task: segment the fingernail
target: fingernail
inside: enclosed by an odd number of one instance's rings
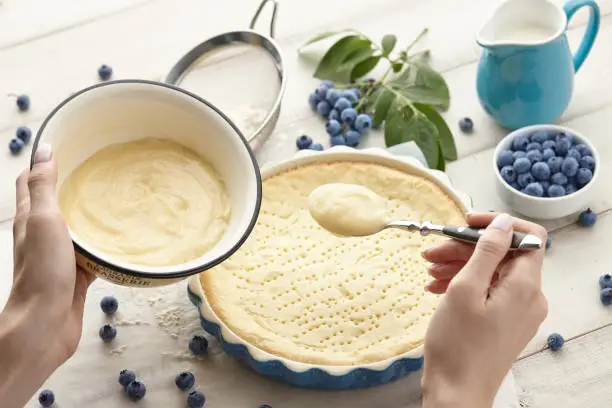
[[[43,145],[39,145],[36,151],[34,160],[35,164],[38,164],[48,162],[51,158],[52,153],[52,149],[50,145],[48,144],[41,144]]]
[[[426,258],[430,250],[430,248],[427,248],[421,251],[421,256],[425,258]]]
[[[504,231],[508,231],[512,228],[513,224],[513,220],[511,216],[507,214],[504,213],[499,215],[491,222],[490,226],[491,228],[495,228]]]

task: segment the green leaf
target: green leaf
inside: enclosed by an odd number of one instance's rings
[[[403,68],[403,63],[399,62],[394,62],[392,65],[393,72],[397,73],[401,71]]]
[[[339,34],[349,32],[354,32],[354,30],[352,29],[346,29],[342,30],[338,30],[325,32],[317,35],[309,40],[301,46],[298,48],[298,52],[300,52],[306,47],[309,45]]]
[[[389,81],[388,85],[410,101],[434,106],[440,109],[447,110],[450,103],[450,94],[449,89],[443,77],[437,72],[431,68],[425,65],[417,63],[410,63],[400,75]]]
[[[349,82],[352,72],[356,65],[372,56],[372,42],[369,40],[357,35],[352,35],[341,38],[324,55],[317,68],[314,75],[316,78],[338,82]]]
[[[396,36],[391,34],[386,34],[383,38],[381,43],[383,56],[388,57],[389,55],[393,50],[397,42],[397,38]]]
[[[371,56],[366,59],[355,65],[351,73],[351,80],[355,80],[364,76],[368,73],[374,69],[380,60],[381,56]]]
[[[443,149],[442,145],[438,139],[438,155],[439,159],[438,164],[436,167],[437,170],[445,171],[446,161],[443,153]]]
[[[442,116],[433,107],[424,104],[414,103],[415,107],[421,112],[426,115],[429,120],[433,123],[437,130],[439,140],[442,153],[444,158],[451,161],[457,160],[457,151],[452,133]]]
[[[373,126],[379,127],[388,115],[391,105],[396,98],[396,95],[389,91],[383,88],[377,92],[379,95],[376,101],[374,108],[373,122]]]
[[[385,142],[388,147],[405,142],[414,141],[423,153],[430,168],[438,168],[440,160],[440,151],[436,127],[430,122],[428,118],[418,110],[414,111],[410,105],[403,105],[396,97],[396,102],[391,105],[385,126]]]

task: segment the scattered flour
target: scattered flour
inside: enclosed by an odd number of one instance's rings
[[[110,354],[114,356],[118,356],[122,354],[127,348],[127,345],[123,345],[119,347],[111,350],[110,349]]]
[[[250,106],[243,106],[225,113],[234,121],[237,127],[244,133],[247,138],[259,128],[263,123],[269,111],[267,110]]]
[[[145,321],[133,319],[132,320],[128,319],[122,319],[124,320],[119,320],[115,322],[114,323],[115,326],[149,326],[150,324],[151,323]]]

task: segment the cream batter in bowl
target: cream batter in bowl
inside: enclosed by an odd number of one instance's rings
[[[244,137],[233,123],[215,107],[199,97],[179,88],[157,82],[137,80],[124,80],[99,84],[77,92],[60,104],[43,123],[36,137],[31,162],[40,143],[50,143],[59,166],[58,191],[60,206],[66,218],[74,245],[78,265],[104,279],[121,285],[147,287],[169,284],[211,268],[226,259],[242,245],[255,225],[261,203],[261,177],[254,155]]]

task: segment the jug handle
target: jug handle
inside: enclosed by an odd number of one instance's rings
[[[581,66],[586,59],[593,45],[599,30],[600,22],[600,10],[595,0],[571,0],[564,5],[564,10],[567,16],[568,22],[579,9],[586,6],[590,8],[589,20],[585,32],[584,36],[581,42],[573,56],[573,61],[575,72],[579,70]]]

